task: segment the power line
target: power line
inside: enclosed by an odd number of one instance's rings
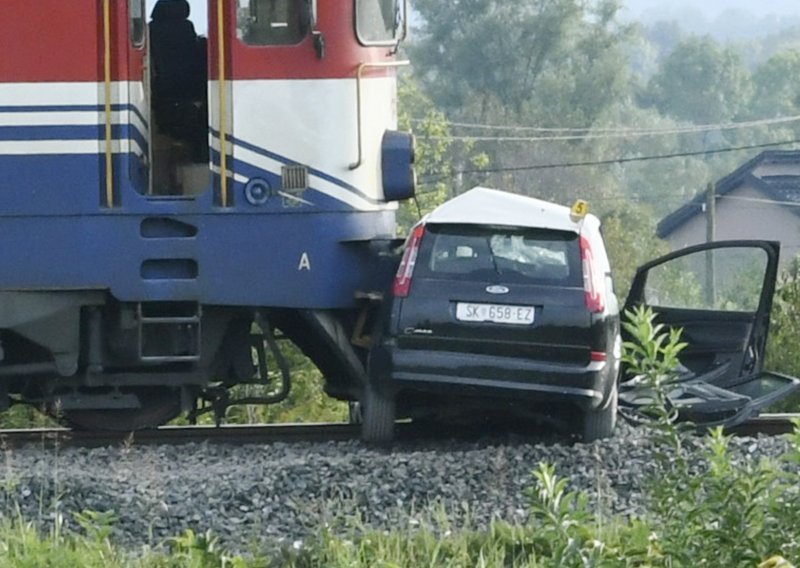
[[[740,201],[768,204],[780,205],[792,207],[800,207],[800,202],[794,201],[789,201],[775,200],[764,198],[724,195],[718,195],[717,199],[724,199]]]
[[[621,157],[594,161],[587,161],[529,165],[522,166],[491,168],[467,170],[458,170],[451,173],[425,178],[421,181],[427,182],[450,178],[456,175],[464,174],[495,173],[542,170],[550,169],[588,167],[660,160],[712,155],[748,150],[782,146],[800,143],[800,138],[786,141],[714,149],[702,151],[673,153],[657,155]]]
[[[602,127],[558,127],[554,128],[525,126],[508,126],[472,123],[448,122],[449,126],[457,128],[520,132],[561,133],[571,133],[575,136],[524,137],[501,136],[497,137],[487,136],[460,136],[448,138],[476,140],[526,141],[583,139],[589,137],[602,137],[612,135],[621,136],[642,136],[705,132],[721,130],[733,130],[749,128],[760,126],[786,124],[800,121],[800,115],[739,122],[706,124],[658,128]],[[425,119],[412,118],[411,122],[419,124],[429,122]],[[429,137],[434,139],[449,137]]]

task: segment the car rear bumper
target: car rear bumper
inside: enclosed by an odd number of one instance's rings
[[[372,380],[377,380],[380,385],[397,393],[405,391],[430,391],[442,394],[489,397],[513,397],[536,401],[565,401],[587,409],[599,407],[606,397],[617,366],[615,361],[591,362],[585,365],[547,362],[496,356],[424,350],[410,350],[391,348],[378,350],[381,354],[372,358]]]

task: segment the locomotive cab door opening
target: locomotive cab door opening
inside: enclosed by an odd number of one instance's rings
[[[155,195],[194,196],[208,189],[210,176],[208,135],[209,129],[209,42],[207,38],[208,6],[205,0],[147,0],[148,22],[149,83],[151,127],[150,159],[151,169],[149,194]]]

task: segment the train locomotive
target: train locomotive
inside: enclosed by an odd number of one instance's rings
[[[80,429],[129,430],[158,426],[186,411],[196,414],[199,402],[224,414],[236,385],[265,382],[266,353],[272,351],[286,381],[282,389],[254,402],[273,402],[285,396],[291,378],[275,338],[290,338],[324,373],[326,393],[343,400],[359,400],[363,389],[366,357],[365,321],[392,276],[396,202],[414,196],[414,137],[396,129],[397,50],[407,27],[405,0],[208,0],[208,37],[196,34],[186,0],[158,0],[150,13],[144,0],[4,0],[0,5],[0,34],[6,38],[0,73],[0,410],[17,403],[34,404]]]

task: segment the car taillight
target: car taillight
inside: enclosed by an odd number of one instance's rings
[[[407,297],[410,291],[413,273],[419,249],[425,230],[424,225],[418,225],[412,233],[395,277],[393,289],[393,296],[403,298]]]
[[[600,313],[604,311],[605,303],[605,286],[604,277],[594,257],[590,241],[585,237],[581,235],[580,242],[586,307],[593,313]]]

